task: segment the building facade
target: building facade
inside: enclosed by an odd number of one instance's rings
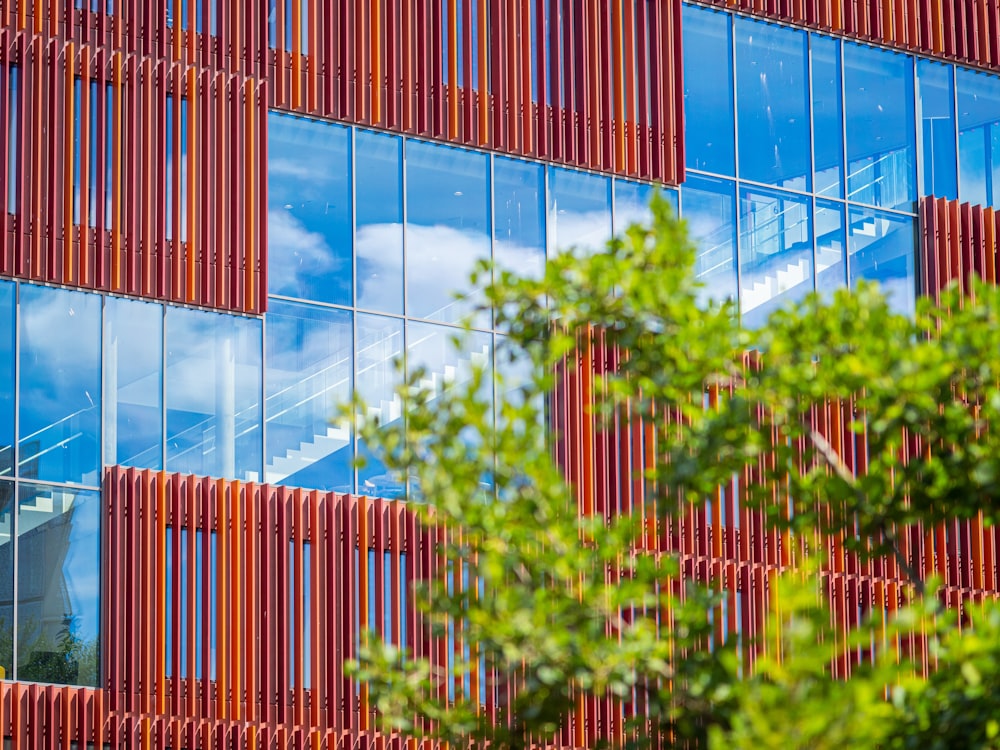
[[[644,216],[655,184],[668,194],[700,245],[696,268],[708,295],[735,298],[748,326],[804,293],[878,279],[901,311],[968,272],[996,279],[1000,161],[1000,6],[990,0],[940,0],[689,3],[672,0],[370,0],[255,0],[241,4],[213,0],[13,0],[0,7],[0,366],[0,732],[20,748],[55,738],[72,746],[150,743],[175,747],[335,747],[379,741],[365,692],[342,675],[362,629],[447,662],[449,645],[431,641],[407,595],[407,582],[437,573],[437,530],[421,529],[405,506],[406,484],[386,472],[335,407],[358,393],[385,424],[401,418],[394,359],[426,369],[429,387],[442,390],[468,376],[472,364],[492,364],[504,334],[481,315],[462,353],[449,345],[457,323],[479,298],[468,276],[478,258],[528,272],[562,246],[595,247]],[[661,532],[661,547],[681,553],[686,574],[728,589],[730,605],[718,635],[757,632],[771,576],[789,562],[733,491]],[[971,522],[942,533],[913,534],[906,553],[942,574],[953,602],[997,592],[996,532]],[[643,504],[629,477],[628,435],[612,434],[586,443],[568,434],[564,463],[580,489],[581,511],[613,515]],[[893,608],[904,578],[890,561],[862,566],[842,554],[830,575],[845,625],[873,607]],[[595,705],[566,730],[567,747],[620,736],[621,714]],[[557,418],[583,420],[583,398]],[[484,711],[496,711],[497,697],[484,687]]]

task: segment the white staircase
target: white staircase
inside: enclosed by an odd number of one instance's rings
[[[744,312],[750,311],[792,289],[802,283],[812,281],[809,258],[800,258],[797,262],[791,263],[763,277],[753,278],[751,286],[743,286],[741,293],[741,307]]]

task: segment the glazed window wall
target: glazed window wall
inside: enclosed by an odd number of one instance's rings
[[[102,466],[116,464],[259,481],[263,476],[262,320],[13,281],[0,281],[0,660],[1,678],[95,686],[99,685],[101,520],[100,489]]]
[[[24,283],[0,281],[0,478],[95,488],[100,485],[102,466],[116,464],[252,480],[262,477],[262,320]]]
[[[496,336],[490,314],[479,312],[460,352],[452,351],[449,340],[462,332],[458,321],[482,302],[481,283],[470,280],[477,262],[486,259],[523,273],[541,273],[547,250],[572,246],[593,251],[631,223],[648,219],[652,186],[520,159],[273,112],[269,118],[269,311],[264,320],[266,344],[264,478],[270,482],[391,497],[406,493],[406,478],[391,475],[356,435],[356,424],[337,410],[358,393],[365,399],[369,417],[389,426],[401,418],[401,406],[393,390],[404,374],[393,367],[395,358],[405,358],[407,370],[425,367],[424,386],[436,394],[469,378],[473,364],[493,365]],[[355,456],[363,458],[364,466],[351,468]]]
[[[915,267],[915,213],[919,177],[924,185],[947,192],[956,183],[955,141],[953,106],[948,106],[953,66],[931,66],[910,56],[698,6],[684,6],[686,148],[688,176],[680,191],[680,210],[700,245],[697,268],[706,285],[705,296],[738,299],[745,325],[762,325],[770,311],[813,290],[827,291],[862,278],[880,280],[899,310],[913,310],[917,282]]]

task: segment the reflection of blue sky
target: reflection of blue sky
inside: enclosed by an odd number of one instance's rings
[[[352,223],[350,168],[350,130],[342,126],[273,112],[268,118],[269,292],[344,304],[352,303],[353,276],[351,239]]]
[[[461,318],[468,308],[453,301],[451,292],[466,294],[472,291],[469,277],[476,261],[490,256],[490,215],[489,162],[486,154],[412,140],[407,146],[407,194],[406,241],[407,262],[406,299],[409,315],[453,322]]]
[[[849,264],[852,283],[861,278],[879,282],[882,289],[889,297],[891,305],[897,312],[913,315],[915,300],[915,279],[914,258],[916,237],[915,232],[915,219],[866,209],[851,208],[849,219]]]
[[[249,479],[259,475],[261,452],[261,325],[260,320],[168,307],[166,318],[167,353],[165,380],[167,413],[167,469],[194,472],[206,475]]]
[[[611,182],[607,177],[550,166],[549,173],[548,213],[549,254],[572,248],[593,252],[603,249],[610,238],[612,230],[611,207]]]
[[[349,304],[349,292],[353,271],[349,253],[331,247],[328,235],[318,231],[311,231],[298,215],[282,207],[271,207],[268,212],[269,260],[268,267],[270,292],[278,294]]]
[[[349,427],[336,420],[338,408],[348,403],[350,398],[354,347],[351,312],[299,304],[273,301],[268,312],[267,341],[267,409],[268,425],[265,461],[269,480],[324,489],[350,488],[352,474],[348,464],[352,446]],[[333,466],[329,459],[336,453],[345,454]],[[303,470],[311,470],[308,477],[302,475]]]
[[[956,75],[957,79],[960,174],[960,200],[983,205],[1000,205],[1000,81],[997,77],[958,67]]]
[[[63,575],[66,581],[70,604],[70,612],[75,616],[73,634],[85,642],[94,639],[99,635],[100,623],[100,509],[99,495],[95,492],[81,492],[76,495],[72,508],[73,517],[69,540],[69,546],[63,568]]]
[[[403,250],[402,137],[359,130],[355,134],[356,227],[355,244],[357,271],[357,305],[361,308],[399,314],[403,312]]]
[[[912,210],[916,196],[915,173],[916,158],[912,57],[901,54],[847,42],[844,47],[845,118],[848,167],[848,198],[889,208]]]
[[[158,469],[162,462],[162,305],[109,297],[105,307],[104,365],[105,387],[105,463],[132,465]]]
[[[734,174],[735,160],[732,65],[732,46],[729,14],[685,4],[682,9],[684,85],[685,138],[686,164],[690,168],[730,175]]]
[[[765,22],[738,17],[735,21],[736,43],[737,106],[740,144],[740,178],[788,188],[806,190],[810,188],[810,148],[806,32],[799,30],[779,27]]]
[[[0,281],[0,452],[0,474],[10,467],[13,460],[13,453],[7,446],[12,446],[14,438],[14,410],[15,406],[14,391],[14,335],[15,309],[14,305],[16,288],[13,283]]]
[[[698,247],[695,265],[696,276],[705,285],[700,294],[702,300],[736,298],[736,226],[734,185],[731,181],[692,174],[688,176],[681,190],[682,217],[685,221],[692,239]]]
[[[100,336],[101,296],[28,285],[21,285],[20,400],[20,438],[22,445],[22,461],[68,439],[62,446],[47,452],[38,459],[36,477],[54,481],[77,481],[96,485],[99,459],[100,397]]]
[[[470,310],[469,305],[455,300],[456,292],[466,297],[471,291],[470,275],[477,260],[490,258],[489,237],[484,233],[441,225],[431,226],[408,225],[406,229],[407,255],[407,300],[410,315],[454,323]]]
[[[403,223],[397,222],[364,225],[358,227],[355,238],[357,255],[358,306],[365,309],[401,314],[403,305],[402,264]]]

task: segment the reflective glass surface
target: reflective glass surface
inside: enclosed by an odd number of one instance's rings
[[[12,476],[14,471],[15,387],[15,315],[16,287],[14,283],[0,281],[0,476]]]
[[[79,491],[24,483],[19,486],[16,528],[18,565],[17,622],[17,679],[27,681],[97,686],[99,677],[100,587],[100,497],[97,491]]]
[[[740,193],[740,306],[745,325],[752,328],[764,324],[769,313],[784,303],[796,301],[813,289],[813,241],[810,217],[812,204],[808,197],[757,188],[743,188]]]
[[[959,153],[960,161],[960,199],[974,204],[1000,206],[1000,78],[959,67],[956,72],[958,99]]]
[[[155,469],[162,468],[163,439],[162,412],[162,305],[108,297],[105,304],[104,331],[104,382],[105,404],[104,463],[111,465],[117,464]]]
[[[851,207],[849,211],[849,236],[848,240],[850,279],[852,284],[859,279],[878,281],[884,292],[889,295],[890,303],[895,310],[912,315],[914,311],[916,284],[914,258],[916,245],[915,218],[873,210]]]
[[[359,130],[355,134],[356,223],[357,305],[362,308],[398,314],[403,312],[403,219],[402,186],[402,137]]]
[[[728,175],[735,175],[735,154],[731,22],[729,14],[685,4],[682,11],[684,100],[686,164],[688,168]]]
[[[476,261],[491,257],[490,226],[489,162],[486,154],[425,142],[410,140],[406,146],[406,193],[407,207],[406,230],[406,305],[408,314],[417,317],[452,322],[459,321],[478,297],[471,288],[470,276]],[[455,292],[463,299],[456,300]]]
[[[735,187],[732,181],[702,176],[689,173],[681,189],[681,213],[687,224],[691,238],[699,246],[695,264],[696,276],[705,286],[701,293],[703,298],[722,300],[728,298],[736,299],[737,286],[736,267],[736,244]]]
[[[831,292],[846,285],[847,275],[844,205],[836,202],[816,200],[815,213],[815,249],[816,289],[820,292]]]
[[[431,399],[453,388],[463,388],[472,381],[474,371],[485,370],[478,393],[479,401],[488,405],[488,416],[492,417],[493,384],[490,373],[492,366],[492,334],[484,332],[465,332],[456,328],[411,321],[406,324],[406,364],[408,375],[412,376],[419,370],[423,370],[418,383],[421,389],[431,392]],[[468,445],[479,445],[484,437],[470,425],[451,437]],[[422,499],[419,488],[410,483],[409,496],[414,499]],[[491,483],[490,477],[483,477],[483,483]]]
[[[14,614],[14,553],[13,524],[15,512],[15,484],[11,481],[0,480],[0,665],[9,679],[13,677],[14,656],[13,652],[15,619]]]
[[[548,218],[548,238],[550,254],[571,248],[594,252],[603,249],[610,238],[612,229],[611,212],[611,186],[609,178],[599,175],[556,167],[549,167]]]
[[[261,474],[261,328],[259,320],[177,308],[168,306],[166,314],[166,469],[216,477],[258,480]]]
[[[545,211],[545,179],[544,168],[540,164],[497,156],[494,160],[494,259],[498,267],[533,276],[540,275],[544,267],[546,242]]]
[[[266,395],[267,435],[265,478],[266,482],[345,492],[353,492],[353,446],[350,420],[339,417],[338,409],[349,404],[351,394],[352,362],[354,354],[352,314],[347,311],[302,304],[273,301],[267,315],[267,347]]]
[[[850,200],[883,207],[912,211],[916,197],[915,170],[916,162],[913,77],[913,60],[909,56],[847,42],[844,47],[845,104],[848,166],[848,196]]]
[[[20,335],[19,464],[21,477],[61,482],[75,482],[95,485],[99,484],[101,400],[101,295],[22,284],[20,288]]]
[[[839,40],[812,34],[810,38],[812,65],[812,97],[814,165],[814,189],[817,194],[838,198],[843,197],[843,139],[844,135],[841,63],[841,46]]]
[[[958,197],[955,131],[953,66],[918,58],[917,62],[918,98],[918,115],[920,124],[922,153],[921,194],[954,199]]]
[[[649,205],[656,188],[652,185],[616,179],[614,183],[614,205],[613,228],[616,235],[624,233],[634,222],[647,226],[651,223],[651,213]],[[676,215],[678,207],[678,195],[676,190],[660,188],[661,196],[671,204]]]
[[[353,300],[352,225],[350,151],[350,129],[340,125],[272,112],[268,119],[268,279],[269,293],[340,304],[351,304]]]
[[[810,146],[807,59],[807,34],[803,32],[737,16],[735,20],[738,130],[740,178],[772,185],[806,191],[810,189]]]
[[[359,313],[356,318],[357,338],[355,348],[355,379],[357,392],[367,406],[366,418],[379,420],[382,425],[395,424],[402,416],[402,405],[394,390],[401,381],[401,374],[392,363],[403,356],[404,347],[403,320]],[[358,468],[358,492],[362,494],[392,498],[405,494],[405,480],[389,473],[382,462],[369,451],[364,440],[358,439],[358,454],[366,464]]]

